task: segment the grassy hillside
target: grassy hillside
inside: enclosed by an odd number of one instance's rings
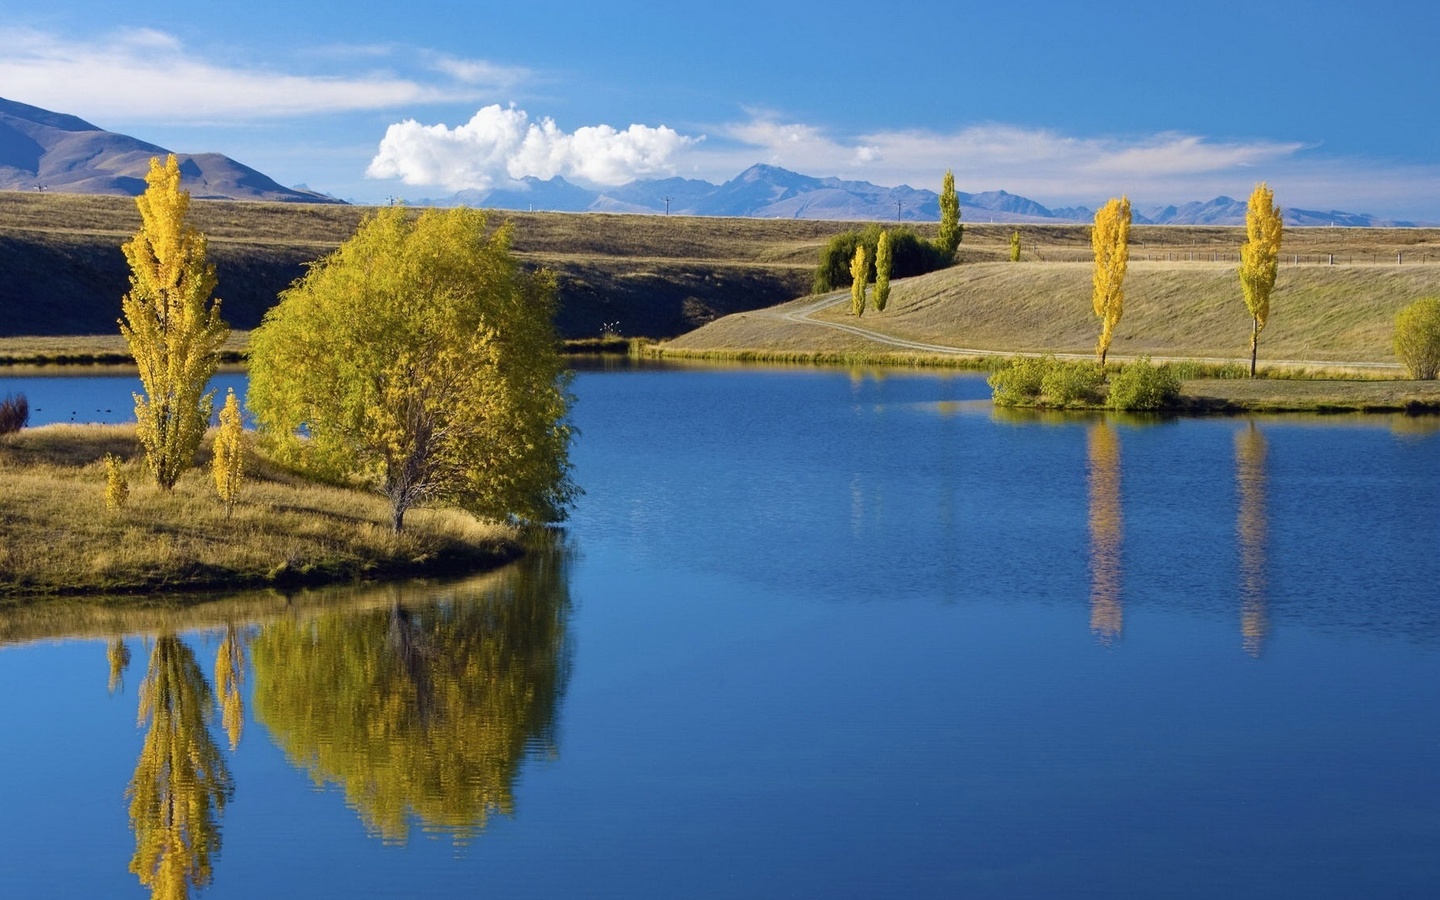
[[[999,352],[1092,353],[1099,327],[1090,307],[1091,265],[1083,262],[977,262],[895,283],[887,311],[853,319],[846,302],[813,312],[815,321],[857,325],[902,340]],[[1431,263],[1282,264],[1267,328],[1261,334],[1261,360],[1392,363],[1391,334],[1397,310],[1422,295],[1440,295],[1440,252]],[[1132,260],[1126,283],[1125,311],[1110,351],[1113,356],[1153,355],[1248,360],[1250,320],[1241,298],[1234,262],[1210,262],[1207,250],[1205,262]],[[805,306],[797,302],[778,312],[728,317],[667,345],[685,351],[800,350],[852,351],[876,344],[866,338],[780,317]],[[1385,237],[1419,239],[1409,252],[1412,260],[1434,244],[1435,231],[1362,233],[1375,254],[1393,260],[1394,246],[1381,243]]]
[[[832,222],[707,219],[684,217],[505,212],[497,215],[516,222],[515,252],[528,263],[553,269],[559,275],[561,308],[556,325],[564,337],[594,337],[610,324],[623,335],[664,337],[682,333],[722,314],[776,304],[807,290],[819,246],[844,226]],[[101,334],[113,331],[129,273],[119,246],[138,229],[139,217],[131,198],[0,191],[0,336]],[[208,236],[226,319],[238,330],[253,328],[281,291],[303,273],[306,264],[328,252],[353,233],[366,210],[360,207],[197,200],[192,207],[192,222]]]

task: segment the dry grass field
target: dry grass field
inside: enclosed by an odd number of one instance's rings
[[[34,595],[124,593],[253,587],[485,569],[516,557],[521,551],[521,533],[506,525],[480,523],[465,514],[448,510],[416,511],[400,536],[389,530],[389,505],[380,495],[306,481],[250,454],[247,465],[250,474],[230,517],[216,496],[209,469],[208,440],[197,468],[185,474],[170,493],[160,490],[147,475],[133,426],[48,425],[0,437],[0,599]],[[124,457],[131,498],[120,510],[107,509],[105,454]]]

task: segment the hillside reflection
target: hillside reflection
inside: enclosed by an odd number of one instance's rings
[[[492,815],[514,812],[513,786],[524,758],[553,756],[557,750],[556,722],[569,671],[566,637],[569,605],[564,556],[558,552],[536,553],[507,570],[505,579],[474,582],[428,595],[417,603],[399,586],[376,589],[379,607],[272,622],[262,627],[250,645],[254,677],[254,714],[293,764],[307,771],[317,784],[335,783],[370,831],[393,843],[407,840],[414,819],[427,831],[443,831],[461,842],[483,831]]]
[[[1268,629],[1266,594],[1267,496],[1267,446],[1264,436],[1252,421],[1248,428],[1235,432],[1235,463],[1238,500],[1237,526],[1240,560],[1240,593],[1242,646],[1251,657],[1260,655]]]
[[[1121,597],[1121,554],[1123,538],[1123,521],[1120,488],[1120,441],[1116,429],[1104,422],[1096,422],[1087,430],[1090,560],[1092,581],[1090,627],[1097,640],[1107,644],[1119,639],[1123,631],[1123,609]]]

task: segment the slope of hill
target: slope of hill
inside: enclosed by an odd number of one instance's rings
[[[50,191],[72,193],[137,195],[143,191],[150,158],[166,156],[171,151],[129,136],[106,131],[79,118],[0,98],[0,189]],[[335,199],[314,191],[286,188],[256,170],[216,153],[176,154],[181,167],[183,185],[196,199],[227,199],[319,203],[338,203]]]

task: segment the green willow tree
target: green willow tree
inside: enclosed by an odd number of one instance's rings
[[[850,270],[852,279],[851,288],[852,314],[856,316],[863,316],[866,302],[866,290],[869,262],[867,251],[864,246],[858,246],[852,259]]]
[[[1263,181],[1256,186],[1248,201],[1246,217],[1247,239],[1241,250],[1240,277],[1244,301],[1252,319],[1250,378],[1256,375],[1259,336],[1268,321],[1271,295],[1277,278],[1279,255],[1283,230],[1282,210],[1273,204],[1273,193]]]
[[[210,420],[214,394],[205,390],[218,365],[218,352],[230,331],[219,315],[220,300],[209,301],[217,282],[213,265],[208,262],[206,237],[186,223],[191,195],[180,189],[181,176],[175,155],[171,154],[164,165],[152,157],[145,192],[136,199],[143,223],[133,239],[121,247],[130,267],[130,289],[123,299],[120,329],[138,366],[144,394],[134,394],[138,438],[144,448],[149,469],[162,489],[170,490],[183,472],[194,464],[196,453]]]
[[[529,554],[513,567],[450,588],[442,595],[417,591],[414,602],[399,585],[378,588],[369,599],[390,601],[377,607],[367,602],[353,612],[327,612],[307,619],[284,619],[262,626],[250,645],[254,676],[253,712],[286,756],[318,783],[336,783],[369,830],[388,841],[405,841],[416,818],[427,831],[444,831],[461,843],[484,830],[492,816],[514,814],[514,784],[527,757],[552,758],[558,754],[556,720],[570,670],[567,626],[570,607],[564,550],[545,548]]]
[[[952,171],[947,169],[942,182],[942,189],[939,199],[941,218],[936,241],[936,246],[947,265],[954,261],[954,257],[963,238],[963,226],[960,221],[961,215],[960,205]]]
[[[877,246],[875,262],[876,277],[873,303],[877,312],[883,312],[887,306],[890,293],[890,283],[893,264],[893,257],[890,236],[888,231],[882,231]]]
[[[551,274],[523,272],[510,252],[511,225],[489,230],[485,213],[473,209],[427,210],[415,217],[394,206],[368,217],[354,235],[286,292],[251,337],[249,404],[265,439],[282,460],[319,475],[369,484],[390,499],[393,530],[401,531],[406,511],[419,504],[449,504],[482,516],[546,522],[562,520],[577,491],[569,476],[568,377],[560,359],[552,322],[555,290]]]
[[[1440,372],[1440,297],[1424,297],[1413,302],[1400,311],[1395,322],[1393,342],[1395,354],[1406,367],[1411,378],[1419,380],[1434,380]]]
[[[1101,320],[1102,329],[1097,344],[1096,351],[1100,365],[1104,366],[1115,327],[1122,317],[1125,297],[1123,286],[1128,264],[1128,242],[1132,216],[1128,196],[1117,199],[1113,198],[1097,212],[1091,234],[1094,257],[1092,304],[1095,315]]]

